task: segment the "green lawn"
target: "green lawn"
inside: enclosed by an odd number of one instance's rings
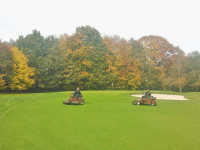
[[[142,94],[142,91],[81,91],[85,100],[85,104],[80,106],[74,105],[63,105],[63,101],[69,98],[70,92],[40,93],[22,94],[0,94],[0,150],[33,149],[64,150],[77,149],[86,150],[105,149],[114,150],[139,149],[144,150],[149,149],[164,150],[168,149],[185,150],[195,150],[199,149],[200,145],[200,92],[192,93],[182,93],[191,100],[187,101],[167,101],[157,100],[158,106],[144,106],[132,105],[132,100],[138,99],[129,95],[136,93]],[[166,93],[161,91],[155,91],[158,93]],[[174,92],[172,94],[180,94]]]

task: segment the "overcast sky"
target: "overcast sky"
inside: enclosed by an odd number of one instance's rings
[[[41,32],[42,36],[55,35],[59,37],[60,34],[66,33],[70,35],[75,32],[76,27],[88,25],[97,29],[102,35],[118,35],[128,40],[132,37],[138,39],[146,35],[158,35],[166,38],[169,42],[175,46],[179,46],[186,54],[196,50],[200,52],[200,0],[3,0],[0,4],[0,40],[9,42],[10,38],[16,40],[20,34],[24,36],[31,33],[35,29]]]

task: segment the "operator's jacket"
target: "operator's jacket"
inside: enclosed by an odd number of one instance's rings
[[[148,90],[145,94],[146,98],[147,97],[151,96],[151,94]]]
[[[76,89],[73,94],[73,97],[82,97],[82,95],[80,91],[81,90],[78,90]]]

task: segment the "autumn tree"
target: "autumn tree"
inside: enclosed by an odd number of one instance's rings
[[[75,35],[69,36],[65,34],[60,37],[61,49],[65,54],[67,66],[64,70],[63,73],[64,77],[66,77],[65,80],[65,84],[72,87],[73,88],[78,85],[82,88],[84,87],[84,83],[83,81],[86,80],[85,82],[87,82],[87,76],[88,78],[89,74],[87,71],[91,65],[91,62],[87,61],[86,59],[86,55],[88,51],[88,48],[85,46],[84,45],[82,40],[80,38],[83,36],[77,36]]]
[[[187,81],[186,74],[186,66],[185,61],[186,63],[186,58],[184,53],[179,53],[179,54],[176,58],[175,62],[173,64],[170,68],[169,73],[170,78],[171,76],[172,82],[175,84],[173,85],[178,87],[180,92],[182,92],[182,90],[185,85]],[[177,48],[179,49],[178,46]]]
[[[67,67],[65,70],[66,79],[66,83],[72,85],[78,85],[82,88],[87,89],[105,89],[110,83],[109,78],[110,80],[110,74],[106,71],[108,68],[108,64],[106,60],[107,46],[102,42],[102,38],[98,30],[95,29],[89,26],[82,26],[77,28],[75,33],[73,35],[69,36],[67,34],[63,35],[60,37],[61,49],[66,53]]]
[[[14,62],[12,58],[12,51],[10,50],[10,46],[6,45],[8,44],[2,43],[0,40],[0,61],[1,59],[0,64],[0,89],[3,90],[7,88],[10,82],[10,78],[9,78],[12,73],[13,68],[13,64]]]
[[[134,55],[131,49],[130,45],[126,40],[122,38],[122,39],[118,36],[108,37],[107,35],[104,39],[105,43],[106,43],[109,50],[109,52],[107,55],[107,60],[109,64],[109,69],[106,70],[113,76],[113,81],[115,85],[115,87],[121,87],[121,89],[136,89],[139,84],[140,86],[140,72],[138,68],[139,64],[137,59],[132,57],[130,57]]]
[[[169,89],[167,90],[171,91],[171,87],[175,85],[173,77],[169,75],[167,76],[165,73],[163,78],[162,76],[162,87],[165,89],[163,90]]]
[[[64,35],[60,38],[62,45],[61,43],[61,47],[66,54],[67,64],[68,64],[66,70],[65,68],[66,79],[66,83],[74,87],[75,89],[75,86],[80,86],[83,90],[83,88],[90,89],[92,85],[93,87],[94,81],[92,70],[95,68],[92,68],[94,64],[93,59],[94,56],[95,58],[94,51],[94,47],[88,46],[85,45],[83,39],[86,38],[82,33],[78,33],[70,36],[66,35]]]
[[[0,90],[5,90],[7,88],[5,80],[2,78],[7,75],[5,74],[1,74],[0,77]]]
[[[142,37],[138,40],[133,39],[127,40],[118,36],[106,36],[102,38],[100,32],[96,29],[87,25],[85,26],[77,27],[75,33],[71,35],[63,34],[58,38],[52,35],[45,37],[41,35],[40,31],[33,30],[31,34],[26,35],[25,37],[21,36],[15,41],[11,39],[9,42],[0,43],[0,90],[4,90],[9,87],[16,90],[23,90],[33,88],[30,90],[38,90],[42,89],[47,90],[55,90],[59,89],[66,90],[71,90],[78,86],[82,89],[140,89],[145,89],[149,88],[154,89],[162,89],[185,91],[200,91],[200,68],[199,64],[200,56],[199,52],[195,51],[186,56],[181,49],[172,45],[164,38],[160,36],[155,36],[151,35]]]
[[[178,53],[182,51],[178,49],[178,48],[169,43],[166,39],[160,36],[148,35],[150,36],[144,36],[142,37],[138,40],[143,46],[146,50],[146,53],[149,58],[154,61],[155,65],[159,66],[163,66],[166,70],[167,71],[171,65],[172,65],[175,60]]]
[[[160,36],[155,36],[151,35],[149,36],[145,36],[141,37],[138,41],[142,44],[144,49],[144,54],[145,52],[146,56],[143,62],[143,73],[142,78],[146,80],[144,80],[143,79],[143,83],[146,81],[146,86],[149,86],[153,88],[160,89],[162,84],[164,87],[165,83],[163,83],[165,79],[168,75],[168,71],[175,61],[179,53],[183,53],[179,48],[175,47],[171,44],[164,38]],[[153,84],[153,85],[151,84],[152,82]]]
[[[11,90],[25,90],[29,87],[31,87],[34,83],[34,79],[31,79],[31,78],[34,74],[35,68],[30,68],[27,63],[28,61],[24,54],[20,51],[19,51],[17,47],[12,47],[11,50],[13,54],[13,61],[14,59],[13,69],[11,77],[11,82],[9,86],[10,86]]]

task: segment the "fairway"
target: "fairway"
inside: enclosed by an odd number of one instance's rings
[[[145,106],[132,105],[132,101],[138,99],[129,95],[136,94],[141,94],[141,91],[81,91],[85,100],[84,105],[63,105],[63,101],[68,99],[71,91],[68,92],[41,93],[19,94],[0,94],[0,150],[33,149],[64,150],[68,149],[73,150],[94,150],[105,149],[114,150],[139,149],[143,150],[148,149],[167,150],[165,149],[188,150],[197,150],[200,146],[200,109],[200,92],[183,93],[184,96],[190,100],[186,101],[167,101],[157,100],[158,106]],[[180,94],[175,92],[172,94]],[[157,92],[162,94],[162,91]]]

